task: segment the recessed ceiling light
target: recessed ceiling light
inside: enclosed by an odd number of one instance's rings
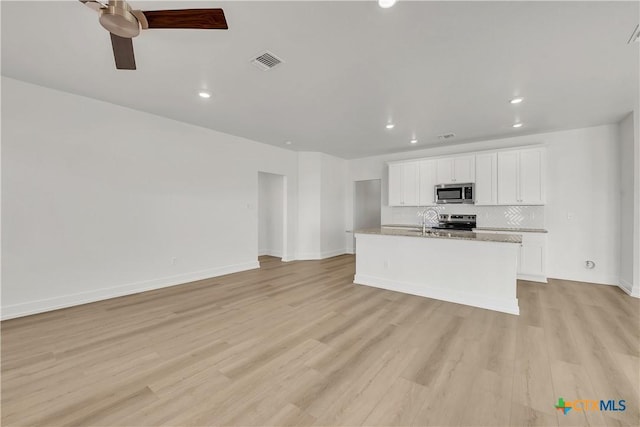
[[[522,97],[517,97],[510,100],[511,105],[512,104],[518,104],[522,102],[523,102],[524,98]]]
[[[514,128],[519,128],[523,126],[523,123],[516,123],[511,126]]]
[[[290,141],[286,141],[285,143],[286,145],[290,145],[293,143]]]
[[[197,94],[202,98],[203,98],[207,99],[211,97],[211,95],[210,93],[205,91],[202,91]]]
[[[393,129],[395,126],[396,125],[392,123],[388,123],[385,127],[387,128],[385,129]]]
[[[414,138],[410,140],[411,145],[412,144],[415,144],[419,141],[415,138]]]
[[[378,0],[378,3],[381,8],[389,8],[393,6],[396,2],[398,0]]]

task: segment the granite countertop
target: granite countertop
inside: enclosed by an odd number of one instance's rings
[[[416,226],[409,226],[394,228],[388,228],[388,226],[358,230],[354,234],[369,234],[393,236],[402,236],[428,238],[451,239],[475,241],[487,242],[510,243],[515,243],[520,244],[522,241],[522,236],[515,234],[497,234],[477,233],[470,231],[459,231],[437,230],[427,229],[427,233],[423,234],[421,229]]]
[[[488,231],[501,231],[518,233],[519,232],[544,233],[548,233],[547,229],[526,228],[508,227],[477,227],[473,230]]]
[[[475,227],[474,230],[485,231],[500,231],[518,233],[526,232],[539,233],[548,233],[547,229],[526,228],[510,227]],[[386,224],[381,227],[401,228],[414,229],[421,228],[421,226],[417,224],[414,225],[410,224]]]

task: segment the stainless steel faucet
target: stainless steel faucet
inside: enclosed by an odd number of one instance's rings
[[[426,208],[416,214],[422,218],[422,233],[425,234],[426,232],[426,225],[428,220],[430,220],[434,222],[437,222],[439,217],[439,212],[436,208],[431,207],[427,208]]]

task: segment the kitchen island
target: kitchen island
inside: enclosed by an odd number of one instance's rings
[[[516,289],[517,259],[522,236],[507,234],[487,234],[464,231],[429,231],[425,233],[418,229],[399,229],[380,227],[356,231],[356,271],[354,283],[498,311],[518,315],[519,311]]]

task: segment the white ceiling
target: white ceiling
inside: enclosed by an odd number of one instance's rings
[[[115,71],[108,34],[98,23],[97,14],[77,1],[14,2],[2,1],[2,75],[102,100],[293,150],[317,151],[348,158],[415,149],[441,143],[436,135],[453,131],[457,136],[451,143],[613,123],[632,110],[638,93],[640,43],[626,43],[639,19],[639,2],[451,2],[399,2],[391,9],[380,9],[375,2],[278,2],[130,1],[132,6],[147,10],[199,7],[223,7],[230,30],[148,30],[134,40],[138,71]],[[268,49],[286,62],[265,73],[249,63],[250,59]],[[214,93],[210,100],[200,99],[196,93],[204,88]],[[526,98],[519,106],[509,105],[508,100],[519,94]],[[385,130],[387,119],[396,123],[395,129]],[[510,126],[520,119],[525,125],[519,130]],[[408,143],[413,135],[420,141],[415,146]]]

